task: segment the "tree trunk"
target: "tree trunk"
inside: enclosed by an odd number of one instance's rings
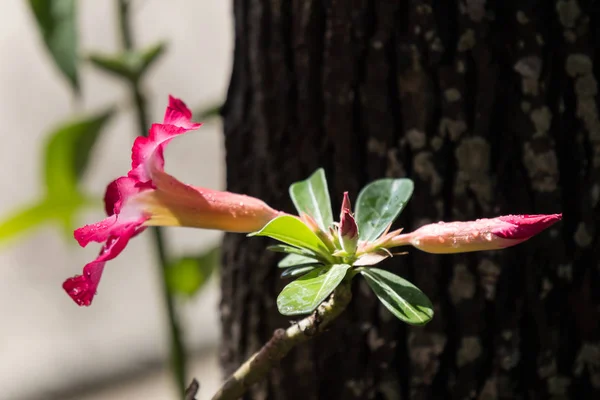
[[[422,328],[405,326],[384,309],[361,279],[356,279],[351,306],[326,334],[296,349],[263,383],[254,387],[249,399],[600,399],[599,272],[600,124],[597,101],[599,10],[594,1],[505,0],[234,0],[235,26],[235,61],[225,112],[228,190],[259,196],[274,207],[292,212],[287,187],[322,166],[327,172],[333,203],[337,206],[345,189],[355,198],[361,186],[380,177],[409,177],[415,181],[415,194],[397,224],[411,230],[427,222],[473,219],[511,213],[565,213],[563,222],[526,243],[504,251],[449,255],[431,255],[413,250],[382,265],[410,279],[432,299],[435,309],[434,321]],[[222,275],[222,365],[228,374],[262,345],[276,328],[289,326],[288,319],[277,314],[275,298],[285,283],[275,266],[278,256],[265,251],[267,240],[227,234]]]

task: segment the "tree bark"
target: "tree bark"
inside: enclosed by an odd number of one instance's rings
[[[382,307],[362,280],[356,279],[353,302],[326,334],[296,349],[247,398],[260,399],[600,399],[600,244],[597,233],[600,220],[600,124],[597,100],[597,78],[600,71],[595,51],[599,41],[600,8],[592,1],[560,0],[447,0],[234,0],[235,28],[235,58],[230,88],[224,111],[228,190],[256,195],[278,209],[293,211],[287,190],[290,183],[308,176],[317,167],[325,167],[334,205],[340,204],[342,192],[348,190],[354,200],[361,186],[380,177],[409,177],[415,181],[415,194],[397,224],[411,230],[436,220],[465,220],[511,213],[565,213],[563,222],[526,243],[507,250],[450,256],[431,255],[414,251],[386,262],[383,266],[410,279],[432,299],[436,312],[433,322],[421,328],[404,326]],[[290,325],[276,310],[275,298],[285,284],[275,266],[278,256],[265,251],[266,240],[230,235],[225,236],[221,310],[223,331],[222,366],[228,374],[270,338],[274,330]]]

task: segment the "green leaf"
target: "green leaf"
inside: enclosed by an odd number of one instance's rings
[[[249,236],[266,236],[296,247],[307,249],[326,258],[330,258],[327,247],[315,233],[296,217],[285,215],[276,218],[272,220],[259,231],[249,234]]]
[[[413,189],[413,182],[408,179],[392,179],[388,178],[374,181],[363,188],[358,196],[355,216],[359,231],[360,239],[367,242],[371,242],[377,239],[398,216],[401,212],[412,195]]]
[[[90,203],[89,201],[74,193],[69,199],[47,199],[35,204],[24,207],[14,211],[4,220],[0,222],[0,242],[15,238],[46,223],[51,223],[60,224],[67,237],[72,240],[74,215],[81,207]]]
[[[303,255],[309,257],[315,256],[314,252],[308,250],[287,245],[283,244],[277,244],[275,245],[267,246],[267,250],[274,252],[281,253],[294,254]]]
[[[431,302],[427,296],[419,289],[414,285],[406,280],[394,274],[387,271],[375,268],[364,268],[359,271],[365,277],[367,282],[379,299],[391,313],[401,320],[412,325],[423,325],[429,322],[433,317],[433,307]]]
[[[76,22],[76,0],[29,0],[29,5],[32,10],[44,42],[54,61],[62,73],[67,79],[75,92],[79,92],[78,63],[78,57],[77,52],[78,42]]]
[[[277,299],[277,306],[280,313],[284,315],[291,315],[308,314],[317,308],[333,291],[343,280],[348,270],[351,266],[347,264],[336,264],[329,267],[324,267],[318,268],[294,281],[287,285],[282,291]]]
[[[303,266],[291,267],[284,270],[281,275],[281,278],[294,277],[296,277],[302,275],[311,271],[317,268],[316,263],[315,265],[309,266]]]
[[[34,204],[15,211],[5,220],[0,223],[0,241],[2,241],[15,237],[24,233],[29,230],[49,221],[54,217],[54,211],[45,206],[42,202],[41,204]]]
[[[135,81],[141,78],[148,69],[164,52],[166,48],[165,43],[159,43],[146,49],[140,50],[130,51],[116,55],[91,54],[89,57],[90,62],[95,66],[104,71],[130,81]]]
[[[69,198],[76,192],[79,180],[86,169],[91,151],[102,129],[113,114],[112,110],[101,114],[63,125],[51,133],[45,148],[45,182],[49,198]]]
[[[299,266],[311,265],[315,264],[319,264],[319,261],[313,258],[302,255],[296,254],[289,254],[278,263],[278,268],[285,268]]]
[[[170,292],[188,297],[191,297],[199,291],[204,285],[218,267],[220,263],[220,247],[215,247],[197,257],[184,256],[169,266],[166,271],[166,279]]]
[[[326,233],[333,222],[331,203],[326,178],[323,168],[319,168],[308,179],[294,183],[289,187],[289,192],[293,202],[298,212],[307,214],[315,220],[322,231]]]

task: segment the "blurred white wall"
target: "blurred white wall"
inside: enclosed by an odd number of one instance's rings
[[[118,376],[167,356],[166,317],[159,291],[159,280],[148,233],[131,241],[126,251],[108,265],[93,304],[90,308],[78,308],[60,287],[64,279],[80,272],[83,265],[97,255],[98,245],[79,248],[74,240],[66,242],[57,228],[49,226],[0,248],[0,399],[53,399],[53,394],[75,386],[81,387],[98,380]],[[115,103],[126,104],[127,92],[115,79],[85,65],[82,70],[83,104],[75,107],[67,86],[45,52],[25,0],[4,1],[0,19],[0,163],[0,218],[6,217],[11,210],[35,200],[41,192],[41,157],[45,135],[54,125],[79,112],[92,112]],[[162,40],[168,41],[168,52],[152,70],[145,84],[151,102],[152,120],[161,120],[169,93],[180,97],[193,109],[224,99],[231,67],[233,42],[230,0],[136,0],[133,7],[135,36],[140,47]],[[224,173],[221,126],[209,123],[200,130],[175,140],[167,150],[166,170],[187,183],[216,188],[224,187]],[[132,138],[136,131],[131,109],[123,109],[103,135],[93,154],[93,161],[86,178],[86,188],[101,197],[106,183],[128,171]],[[110,52],[118,49],[114,0],[97,1],[78,1],[81,50]],[[219,335],[217,308],[219,290],[214,283],[192,301],[182,306],[188,343],[194,349],[215,345]],[[217,233],[187,229],[170,229],[168,239],[174,254],[197,250],[215,243],[219,237]],[[169,380],[152,380],[164,392],[176,397]],[[101,209],[81,216],[81,224],[103,218]],[[212,380],[218,379],[214,355],[208,368]],[[134,389],[127,399],[149,398]],[[203,389],[201,399],[211,395]],[[118,398],[114,393],[101,398]]]

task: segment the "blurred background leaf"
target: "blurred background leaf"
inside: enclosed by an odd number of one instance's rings
[[[58,201],[55,199],[45,199],[37,203],[23,207],[23,208],[13,211],[9,217],[0,223],[0,243],[10,239],[14,239],[43,224],[50,223],[54,223],[60,225],[64,234],[67,239],[71,240],[73,236],[75,214],[83,207],[93,204],[93,200],[87,199],[80,195],[73,195],[70,199]]]
[[[171,293],[187,297],[192,297],[209,279],[215,270],[217,270],[220,264],[220,247],[216,246],[195,257],[183,257],[171,264],[167,269],[167,283]]]
[[[114,114],[114,110],[109,110],[94,116],[91,116],[67,123],[59,127],[50,133],[45,149],[45,159],[44,163],[45,173],[45,182],[48,198],[62,198],[69,197],[76,192],[79,181],[86,169],[92,149],[105,125]]]
[[[159,58],[163,54],[167,46],[163,43],[159,43],[148,48],[137,51],[130,51],[115,55],[92,54],[89,58],[90,62],[98,68],[108,73],[112,74],[130,81],[138,81],[143,75]]]
[[[66,77],[75,93],[79,93],[78,60],[77,52],[78,44],[76,21],[76,0],[29,0],[29,4],[34,15],[39,29],[45,44],[54,61],[64,76]]]
[[[45,223],[53,222],[61,226],[67,238],[72,240],[72,234],[75,224],[75,215],[81,208],[99,204],[99,201],[93,199],[82,193],[78,187],[79,182],[88,165],[90,154],[101,132],[114,113],[112,109],[96,115],[87,117],[71,122],[63,124],[49,134],[45,149],[44,167],[46,192],[43,198],[31,205],[15,210],[4,220],[0,222],[0,241],[4,241],[18,236]]]

